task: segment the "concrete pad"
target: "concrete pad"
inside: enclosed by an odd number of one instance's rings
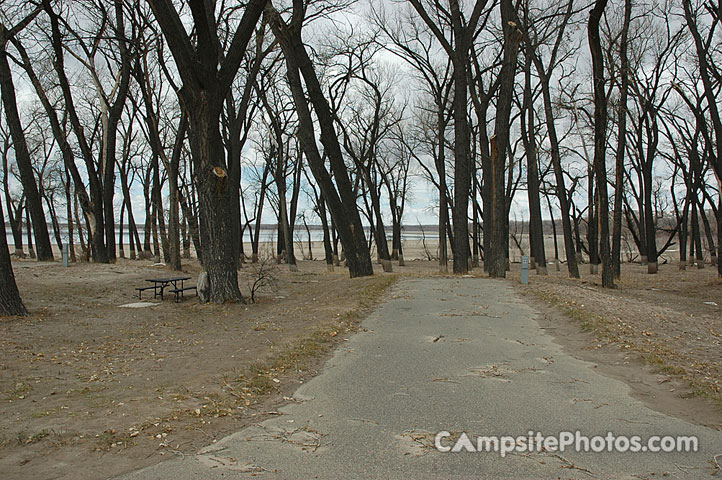
[[[132,303],[121,305],[119,306],[122,308],[145,308],[160,305],[160,303],[146,302],[135,302],[137,303]]]

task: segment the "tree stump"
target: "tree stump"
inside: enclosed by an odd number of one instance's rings
[[[197,290],[199,301],[202,303],[209,303],[210,299],[211,288],[209,278],[207,272],[200,272],[197,283]]]

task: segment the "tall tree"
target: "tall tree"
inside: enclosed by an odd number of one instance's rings
[[[477,30],[477,26],[487,2],[486,0],[476,0],[468,21],[464,18],[461,2],[457,0],[449,0],[448,12],[439,2],[430,7],[436,10],[440,18],[450,18],[452,35],[452,40],[446,37],[420,0],[408,0],[433,33],[451,60],[453,67],[454,94],[452,99],[454,126],[454,205],[452,214],[453,218],[454,240],[453,256],[454,260],[453,269],[455,273],[467,273],[470,269],[470,256],[468,222],[468,210],[471,179],[470,130],[467,113],[468,101],[468,78],[469,52]]]
[[[64,42],[64,36],[61,30],[62,18],[53,8],[52,3],[48,0],[43,0],[43,8],[50,19],[51,29],[50,33],[52,49],[55,56],[53,64],[62,93],[66,111],[84,163],[89,182],[90,196],[87,200],[81,191],[80,201],[89,227],[88,233],[91,246],[93,260],[97,262],[108,263],[110,259],[105,241],[103,190],[102,179],[97,167],[94,153],[91,146],[92,138],[87,135],[76,106],[76,101],[71,88],[71,83],[66,72],[65,54],[67,46]],[[74,161],[74,155],[68,141],[59,136],[63,135],[58,122],[53,120],[57,113],[47,100],[45,91],[39,81],[33,81],[34,86],[47,111],[53,109],[53,113],[48,112],[56,139],[62,148],[66,165],[73,174],[73,180],[78,192],[83,182]],[[26,61],[24,67],[29,74],[32,69],[32,65]]]
[[[190,10],[196,41],[192,42],[173,0],[147,0],[168,44],[183,84],[178,94],[189,121],[189,135],[194,172],[199,198],[201,243],[203,266],[208,272],[210,287],[209,300],[216,303],[244,300],[238,287],[237,260],[233,246],[234,238],[232,222],[238,222],[240,218],[231,216],[230,202],[235,197],[230,190],[236,186],[230,185],[219,127],[223,103],[241,64],[249,41],[267,0],[251,0],[245,7],[227,52],[223,52],[218,36],[219,25],[215,15],[215,1],[190,2]]]
[[[437,61],[437,54],[435,46],[435,34],[413,15],[390,19],[386,17],[384,10],[380,8],[373,11],[374,21],[384,35],[379,40],[385,48],[400,58],[412,68],[422,83],[422,89],[430,99],[433,106],[433,111],[422,104],[419,110],[419,118],[416,132],[425,141],[419,141],[417,147],[425,146],[433,159],[436,172],[436,179],[423,161],[423,155],[420,148],[410,148],[408,144],[411,139],[404,140],[406,149],[425,171],[438,192],[439,202],[438,216],[439,268],[442,273],[448,273],[448,258],[447,232],[451,232],[449,213],[449,207],[454,203],[450,199],[447,182],[446,139],[447,128],[451,118],[450,97],[453,90],[452,65],[448,57],[441,62]],[[472,89],[472,99],[477,103]],[[454,235],[448,235],[451,240]]]
[[[600,22],[607,4],[607,0],[596,0],[590,14],[588,25],[588,38],[592,60],[594,100],[594,169],[596,180],[596,196],[595,207],[597,211],[596,217],[599,223],[600,247],[600,254],[602,262],[602,287],[614,288],[614,273],[611,261],[609,230],[608,199],[607,186],[606,155],[607,107],[604,72],[604,59],[601,48],[600,29]],[[589,185],[590,190],[593,185]]]
[[[710,29],[703,40],[703,34],[700,30],[697,11],[692,8],[691,0],[682,0],[686,24],[692,36],[698,61],[699,74],[702,80],[704,95],[707,105],[708,114],[711,120],[714,137],[714,147],[710,143],[708,160],[714,171],[719,183],[722,178],[722,120],[717,102],[717,89],[715,85],[718,81],[722,72],[720,67],[710,60],[711,49],[710,45],[717,37],[714,33],[722,18],[722,4],[718,3],[704,6],[713,18],[713,22],[710,23]],[[719,253],[717,258],[722,258],[722,214],[717,217],[718,225],[717,232]],[[722,210],[722,189],[718,194],[718,210]],[[718,261],[718,274],[722,277],[722,261]]]
[[[35,9],[32,13],[21,20],[17,25],[8,28],[0,22],[0,91],[4,112],[13,141],[13,147],[26,199],[26,205],[30,213],[37,249],[37,260],[42,261],[53,261],[52,248],[40,194],[33,170],[32,163],[18,109],[16,97],[16,92],[8,59],[7,46],[10,40],[22,30],[40,13],[41,9]]]
[[[553,45],[546,61],[539,50],[539,43],[545,36],[534,32],[534,23],[530,24],[525,41],[530,42],[535,46],[532,58],[539,80],[544,108],[545,120],[550,150],[551,161],[555,177],[556,184],[554,189],[559,203],[568,272],[570,276],[576,278],[580,276],[575,252],[574,237],[571,215],[572,211],[570,205],[571,194],[575,188],[574,184],[567,190],[565,178],[566,173],[561,159],[561,143],[556,124],[556,116],[552,96],[552,75],[559,66],[561,59],[564,55],[560,55],[566,36],[565,32],[571,16],[573,3],[570,1],[567,5],[563,14],[558,16],[561,20],[561,25],[556,30]]]
[[[299,123],[297,135],[312,172],[326,201],[334,224],[340,236],[351,277],[367,276],[373,274],[370,253],[367,245],[356,202],[356,198],[351,185],[333,120],[333,114],[322,89],[312,61],[302,40],[302,29],[306,16],[306,6],[302,0],[294,0],[291,18],[289,22],[283,19],[277,10],[269,4],[267,8],[270,26],[283,51],[286,64],[286,75],[295,103]],[[304,81],[318,120],[324,152],[328,158],[333,174],[333,180],[318,149],[309,104],[304,91],[301,76]]]
[[[536,140],[535,119],[534,98],[532,89],[531,70],[532,66],[533,48],[530,42],[526,42],[525,49],[525,58],[524,69],[525,79],[521,120],[521,134],[527,158],[527,186],[529,205],[529,237],[532,268],[535,268],[538,274],[543,275],[547,274],[546,258],[544,244],[544,237],[539,188],[540,184]],[[529,17],[529,6],[527,1],[524,10],[524,16],[525,24],[528,25]]]
[[[23,303],[18,290],[13,271],[8,247],[3,210],[2,205],[2,200],[0,200],[0,316],[26,315],[28,313]]]
[[[506,199],[505,178],[506,157],[509,144],[511,107],[514,94],[514,82],[519,44],[523,35],[518,26],[518,18],[512,0],[500,0],[500,8],[504,42],[502,67],[499,76],[499,87],[494,135],[491,139],[491,176],[484,181],[490,181],[491,205],[485,205],[485,219],[484,224],[485,234],[490,236],[489,249],[485,253],[485,261],[488,265],[488,272],[491,277],[505,277],[507,265],[508,231],[508,211]]]
[[[617,141],[617,149],[615,157],[615,172],[613,218],[612,245],[612,266],[616,279],[621,277],[621,248],[622,226],[622,209],[624,193],[624,165],[627,131],[627,103],[629,88],[629,75],[628,38],[631,19],[632,0],[624,0],[624,14],[619,49],[620,62],[619,81],[619,103],[617,109],[618,126]]]

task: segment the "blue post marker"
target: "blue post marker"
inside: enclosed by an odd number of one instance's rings
[[[63,246],[62,252],[63,264],[64,268],[69,266],[69,246],[66,242]]]
[[[527,256],[522,256],[521,259],[521,283],[524,284],[528,284],[529,264],[529,257]]]

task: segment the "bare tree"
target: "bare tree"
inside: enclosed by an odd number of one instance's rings
[[[15,25],[7,27],[0,22],[0,91],[6,119],[8,127],[13,139],[13,147],[26,199],[26,205],[31,217],[37,248],[37,257],[39,261],[53,261],[53,254],[41,199],[32,167],[32,163],[18,109],[12,74],[8,60],[7,47],[12,38],[29,25],[40,12],[40,8],[35,8]]]
[[[342,242],[351,277],[365,276],[373,274],[369,250],[366,244],[363,229],[333,120],[333,114],[325,97],[310,57],[302,40],[301,32],[307,13],[303,0],[294,0],[290,21],[284,20],[276,9],[269,4],[266,10],[272,30],[284,53],[288,83],[292,93],[297,112],[299,124],[297,136],[312,172],[323,194]],[[318,120],[324,152],[330,163],[336,186],[332,180],[317,146],[310,109],[304,90],[301,78],[302,76]]]
[[[594,103],[594,168],[596,180],[596,199],[597,217],[599,222],[600,246],[600,252],[602,263],[602,287],[614,288],[614,273],[611,261],[609,230],[606,158],[607,102],[605,90],[604,64],[599,29],[599,25],[608,0],[596,0],[593,8],[590,13],[588,28],[588,35],[593,67]]]
[[[440,3],[425,5],[419,0],[408,0],[433,33],[450,59],[453,67],[454,94],[453,98],[454,138],[454,200],[453,217],[454,239],[454,263],[453,268],[455,273],[467,273],[470,269],[469,261],[471,256],[469,245],[468,216],[469,193],[471,189],[470,130],[467,116],[469,51],[471,47],[486,4],[486,0],[476,0],[467,20],[464,15],[461,3],[457,0],[449,0],[448,12]],[[511,14],[506,7],[513,8],[510,3],[502,7],[502,20],[505,29],[509,28],[505,21],[511,21]],[[451,24],[452,36],[448,39],[438,24],[447,22],[448,18]],[[501,135],[504,128],[500,120]],[[503,163],[504,144],[501,158]],[[503,192],[503,182],[499,191]],[[504,267],[502,277],[505,273],[505,260]],[[513,43],[519,44],[517,38]],[[491,227],[494,232],[495,225]]]
[[[200,230],[203,266],[208,272],[210,284],[210,300],[216,303],[244,300],[238,287],[236,264],[237,260],[229,246],[234,242],[232,222],[239,220],[230,215],[231,190],[234,186],[230,185],[219,127],[219,121],[224,101],[242,61],[246,48],[267,0],[252,0],[246,5],[227,51],[223,52],[218,36],[218,25],[212,2],[194,2],[190,4],[190,12],[195,29],[196,41],[192,43],[174,3],[170,0],[148,0],[175,61],[183,86],[179,93],[181,104],[189,119],[189,134],[195,176],[194,181],[198,190],[201,226]]]

